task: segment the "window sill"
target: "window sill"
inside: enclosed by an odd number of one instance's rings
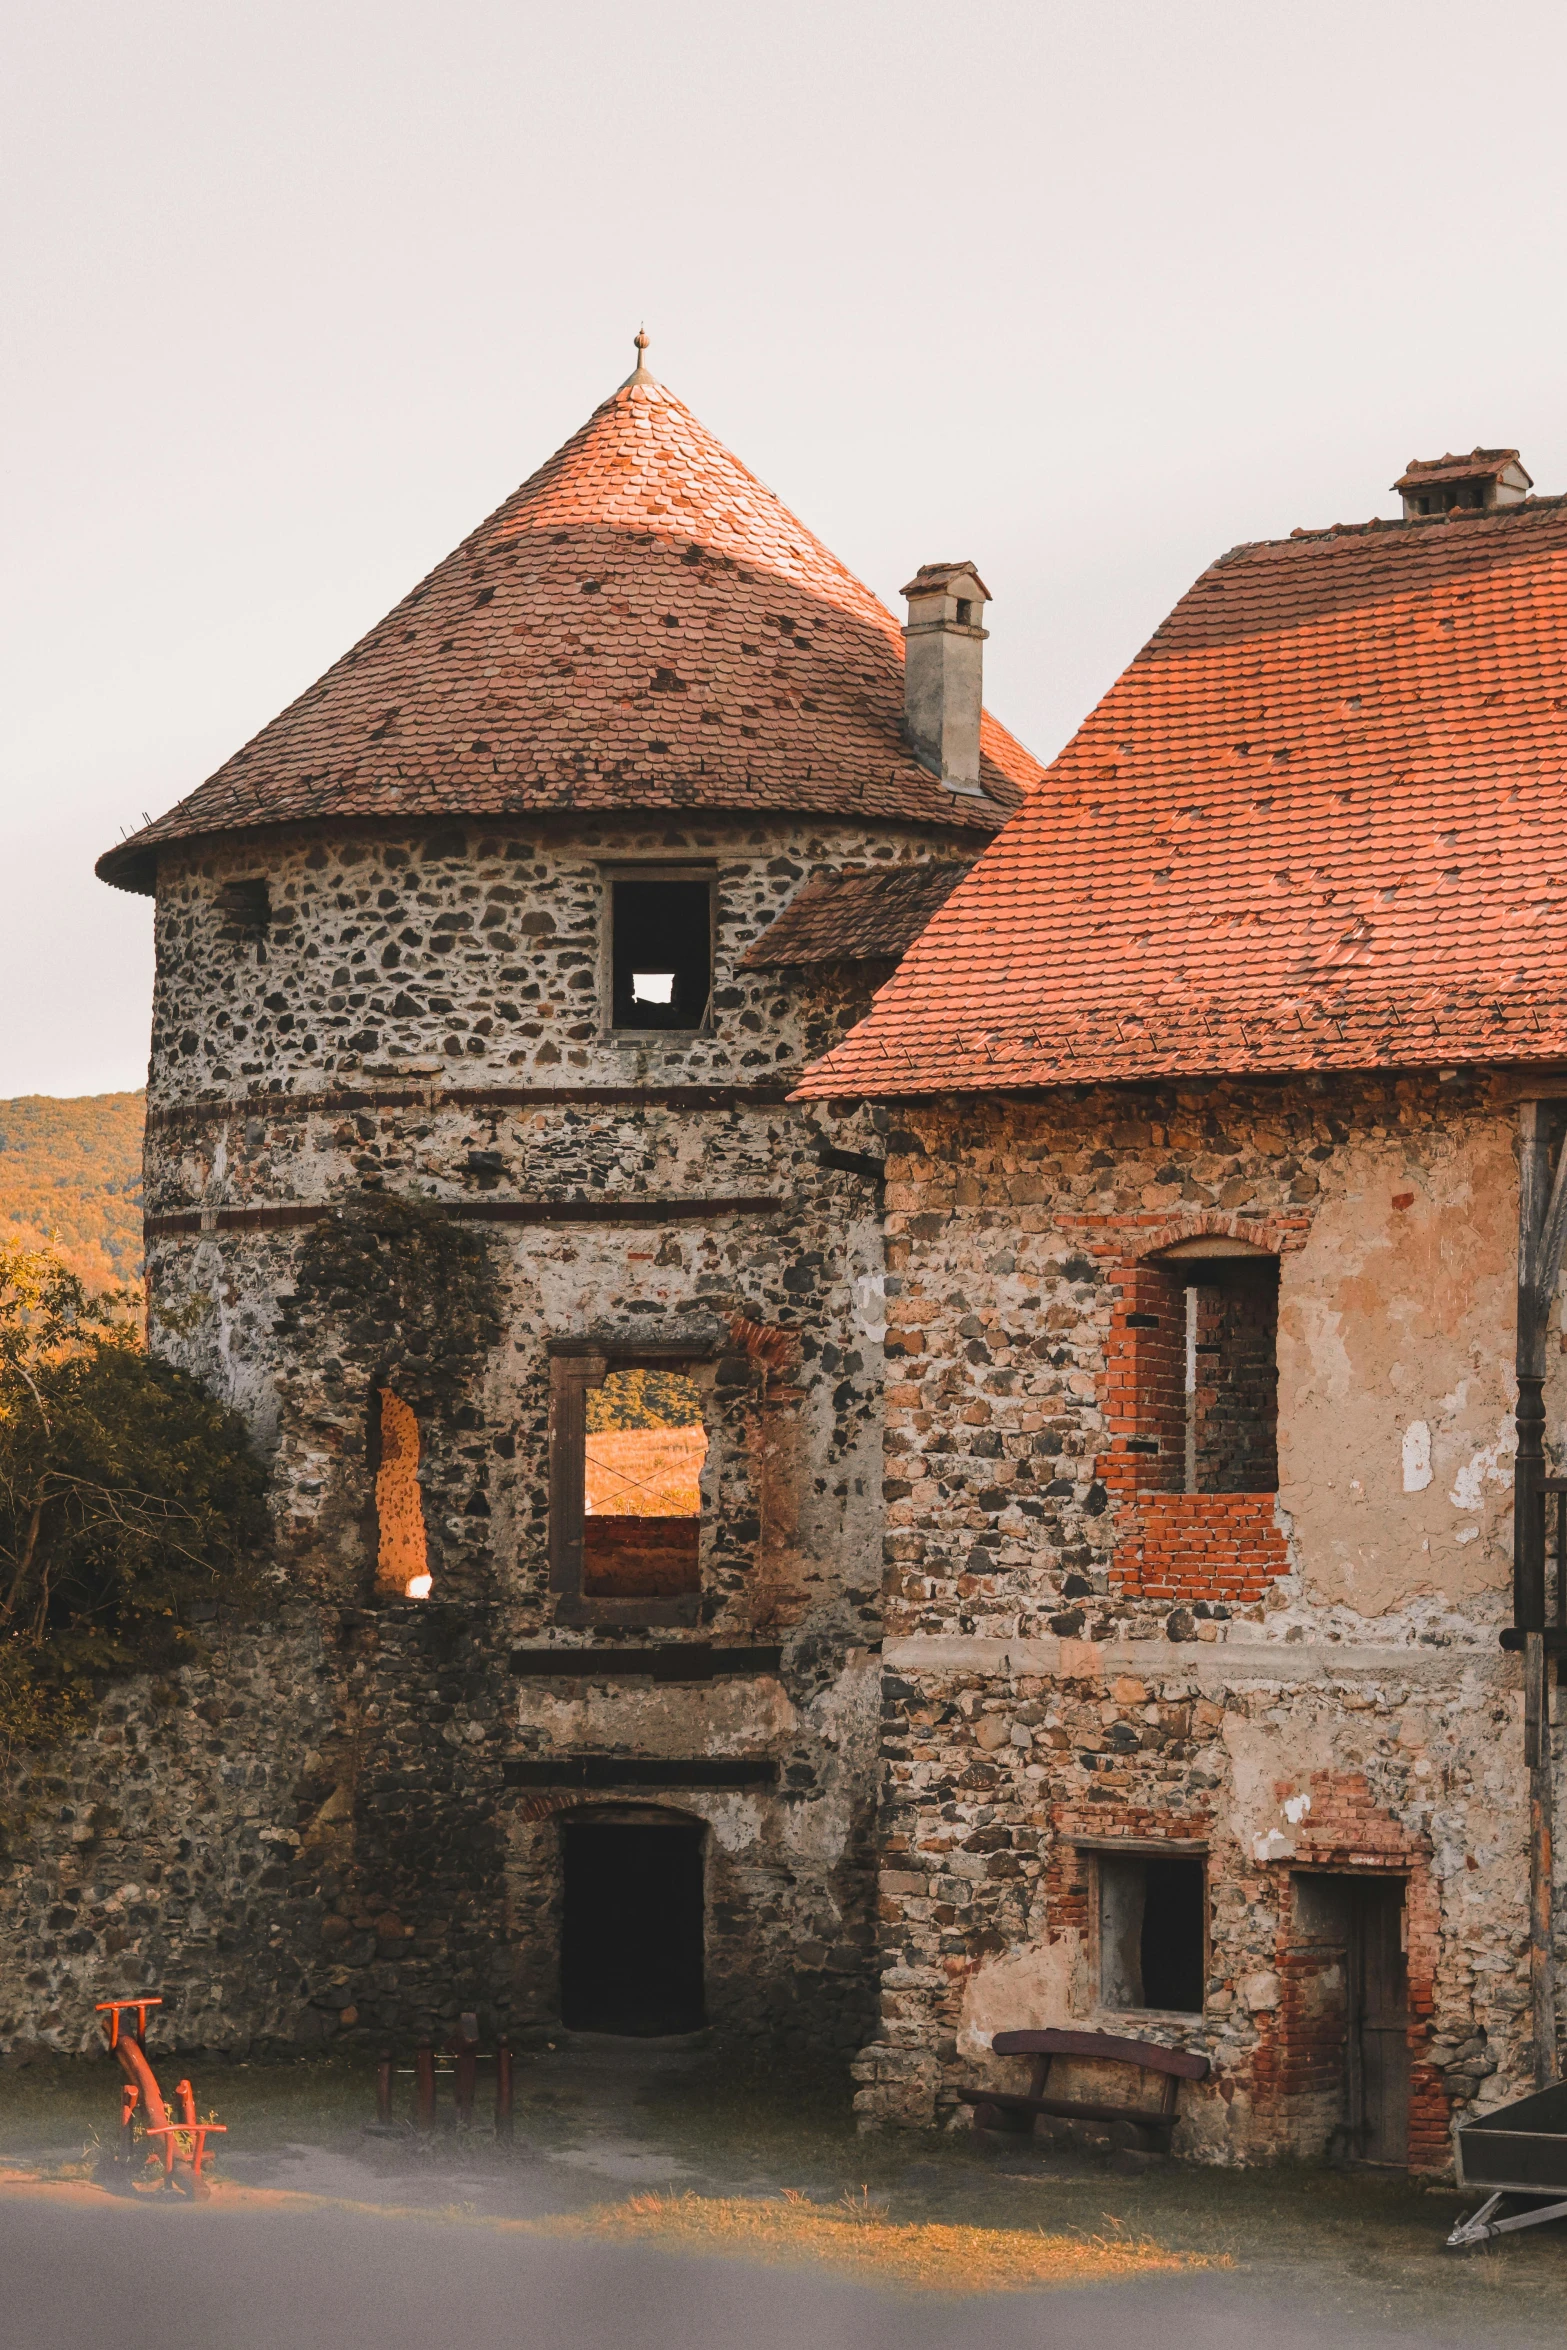
[[[622,1599],[563,1596],[557,1602],[554,1622],[564,1627],[590,1628],[595,1626],[630,1630],[696,1626],[699,1621],[700,1595],[695,1593],[662,1600]]]
[[[676,1049],[711,1040],[715,1032],[710,1026],[688,1029],[611,1029],[600,1032],[600,1042],[614,1048],[639,1048],[662,1047],[666,1049]]]
[[[1186,2029],[1203,2025],[1206,2020],[1206,2010],[1118,2009],[1099,2005],[1091,2011],[1090,2029],[1107,2029],[1115,2025],[1155,2025]],[[1117,2036],[1129,2037],[1134,2035],[1123,2032]]]

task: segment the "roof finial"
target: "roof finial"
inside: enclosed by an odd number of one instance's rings
[[[656,380],[646,367],[644,356],[650,342],[643,324],[633,339],[637,357],[637,364],[634,372],[620,388],[624,389],[636,384],[653,384]]]

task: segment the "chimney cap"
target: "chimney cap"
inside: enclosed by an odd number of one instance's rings
[[[1534,482],[1522,466],[1517,448],[1488,448],[1476,447],[1466,455],[1451,452],[1429,460],[1411,459],[1403,475],[1391,486],[1395,491],[1404,492],[1466,482],[1499,482],[1514,469],[1525,487],[1532,488]]]
[[[921,565],[914,578],[898,592],[907,599],[956,593],[956,583],[960,580],[969,583],[968,601],[991,601],[991,597],[972,561],[939,563]]]

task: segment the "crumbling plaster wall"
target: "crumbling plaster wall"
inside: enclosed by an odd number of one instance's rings
[[[1492,1649],[1455,1661],[1428,1651],[1342,1646],[1331,1661],[1303,1644],[1254,1644],[1240,1648],[1043,1640],[1027,1642],[914,1639],[888,1644],[884,1701],[883,2030],[858,2065],[866,2121],[960,2119],[959,2084],[1024,2085],[1017,2063],[989,2055],[993,2032],[1022,2026],[1094,2028],[1173,2041],[1210,2054],[1212,2080],[1183,2091],[1178,2148],[1214,2160],[1324,2152],[1322,2115],[1293,2091],[1286,2021],[1292,1941],[1291,1871],[1302,1868],[1393,1870],[1409,1888],[1414,2164],[1445,2168],[1449,2116],[1526,2089],[1525,1857],[1516,1765],[1521,1703],[1508,1662]],[[1207,1847],[1212,1940],[1204,2015],[1188,2017],[1117,2014],[1098,2000],[1086,1858],[1074,1840],[1128,1837]]]
[[[1086,1089],[1033,1101],[899,1106],[888,1156],[888,1557],[896,1622],[904,1630],[1079,1633],[1088,1625],[1163,1631],[1162,1616],[1113,1607],[1107,1568],[1118,1537],[1104,1382],[1118,1268],[1141,1253],[1212,1232],[1280,1253],[1279,1525],[1288,1538],[1291,1572],[1266,1604],[1345,1626],[1392,1616],[1477,1627],[1498,1620],[1510,1541],[1511,1338],[1516,1216],[1510,1089],[1392,1079],[1169,1092]]]
[[[1032,1099],[898,1105],[888,1149],[887,1660],[883,2033],[860,2060],[864,2119],[929,2120],[949,2110],[958,2080],[1000,2076],[988,2039],[997,2028],[1093,2020],[1211,2048],[1216,2080],[1186,2104],[1185,2144],[1223,2159],[1299,2150],[1320,2120],[1289,2044],[1289,1864],[1392,1870],[1404,1880],[1412,1931],[1412,2160],[1443,2166],[1449,2112],[1523,2080],[1525,1857],[1517,1666],[1494,1640],[1507,1609],[1515,1244],[1514,1084],[1387,1077],[1273,1085],[1088,1090]],[[1122,1269],[1147,1250],[1206,1233],[1249,1240],[1280,1253],[1280,1576],[1249,1605],[1151,1603],[1111,1572],[1136,1473],[1118,1474],[1107,1377]],[[1076,1836],[1207,1841],[1213,1942],[1204,2017],[1112,2022],[1098,2013]],[[1312,1807],[1336,1832],[1314,1848]]]
[[[1416,1595],[1493,1602],[1510,1575],[1514,1380],[1511,1343],[1516,1276],[1517,1191],[1512,1118],[1501,1105],[1487,1114],[1407,1134],[1369,1135],[1324,1168],[1307,1240],[1283,1268],[1279,1335],[1280,1497],[1294,1524],[1307,1602],[1378,1617]]]

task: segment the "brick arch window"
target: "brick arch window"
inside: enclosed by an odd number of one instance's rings
[[[1121,1396],[1128,1486],[1135,1490],[1200,1494],[1271,1493],[1278,1489],[1277,1384],[1278,1257],[1241,1241],[1210,1236],[1175,1245],[1129,1269],[1118,1324]]]
[[[411,1406],[387,1386],[375,1389],[375,1501],[377,1540],[376,1591],[382,1598],[425,1600],[432,1588],[419,1478],[420,1436],[417,1417]]]
[[[1167,1618],[1171,1637],[1195,1637],[1195,1618],[1261,1602],[1290,1565],[1273,1498],[1278,1490],[1276,1347],[1280,1258],[1242,1240],[1213,1235],[1178,1242],[1119,1268],[1107,1358],[1106,1403],[1111,1446],[1100,1471],[1120,1510],[1111,1565],[1111,1587],[1137,1601],[1195,1611]]]

